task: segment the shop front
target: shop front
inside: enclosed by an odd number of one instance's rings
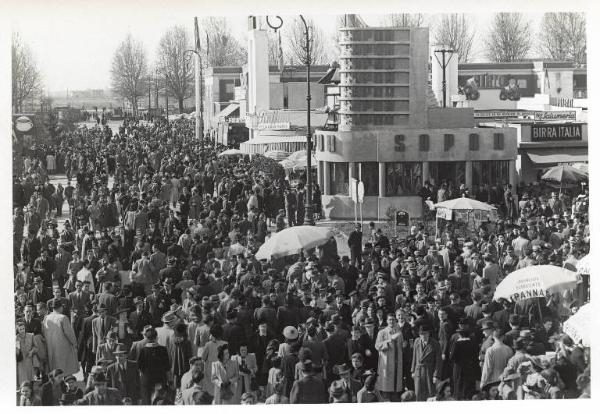
[[[516,129],[510,128],[456,128],[451,129],[352,131],[316,131],[315,138],[318,167],[318,181],[323,193],[323,205],[326,217],[334,219],[352,219],[354,215],[354,203],[351,198],[349,184],[353,178],[363,181],[364,189],[363,215],[365,219],[387,220],[390,207],[406,210],[412,218],[423,217],[422,187],[429,181],[435,190],[443,184],[456,190],[462,183],[471,189],[486,184],[493,184],[501,187],[511,182],[516,189],[516,173],[515,162],[517,155]]]
[[[588,163],[588,129],[586,123],[567,122],[565,123],[544,123],[520,124],[519,157],[516,167],[519,171],[519,181],[524,183],[539,181],[544,172],[548,168],[561,164]]]

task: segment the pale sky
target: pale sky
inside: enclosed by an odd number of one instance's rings
[[[135,13],[121,12],[114,9],[89,11],[81,9],[76,9],[68,13],[54,14],[50,11],[43,13],[32,13],[12,16],[13,30],[18,31],[23,39],[30,45],[41,70],[46,89],[52,92],[70,90],[110,88],[110,69],[113,54],[118,45],[129,32],[137,39],[142,40],[147,51],[151,67],[154,60],[156,48],[163,33],[172,25],[183,25],[188,28],[192,38],[194,9],[144,9]],[[483,47],[483,39],[492,18],[492,13],[472,14],[477,33],[473,53],[475,62],[484,60]],[[322,28],[331,46],[335,30],[335,14],[310,15],[306,14]],[[237,39],[245,46],[245,36],[247,25],[246,15],[227,16],[230,28]],[[374,26],[380,25],[383,15],[360,14],[368,24]],[[532,29],[537,32],[542,13],[530,13],[526,15],[532,22]],[[426,25],[430,25],[439,15],[426,15]],[[292,16],[283,16],[285,24],[291,22]]]

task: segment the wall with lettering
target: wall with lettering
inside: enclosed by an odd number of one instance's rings
[[[587,143],[588,139],[588,125],[585,123],[537,123],[529,125],[523,125],[521,131],[521,142],[562,142],[566,143],[571,142],[574,144],[578,142]]]
[[[358,131],[348,132],[332,132],[316,130],[317,140],[316,158],[321,161],[340,162],[362,162],[441,161],[474,160],[515,160],[517,156],[517,128],[459,128],[437,129],[398,129],[392,130],[365,132]],[[493,134],[502,134],[501,145],[498,145],[498,137]],[[333,138],[335,146],[327,145]],[[319,145],[322,134],[324,145]]]

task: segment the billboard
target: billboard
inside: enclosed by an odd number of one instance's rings
[[[458,76],[459,93],[465,96],[467,100],[478,100],[480,96],[480,90],[487,90],[494,89],[498,90],[498,99],[501,101],[516,101],[520,100],[521,96],[533,97],[535,93],[535,89],[537,81],[535,75],[518,75],[504,74],[482,73],[483,74],[461,75]]]
[[[581,141],[583,135],[582,124],[535,124],[531,126],[531,138],[532,142],[559,141]]]

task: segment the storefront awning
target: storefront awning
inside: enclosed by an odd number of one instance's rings
[[[582,147],[575,147],[573,148],[540,149],[530,149],[526,150],[526,153],[533,163],[546,165],[551,164],[583,162],[588,162],[588,148]]]
[[[235,103],[236,104],[230,104],[225,108],[218,114],[217,118],[226,118],[230,116],[238,109],[239,109],[239,104]]]

